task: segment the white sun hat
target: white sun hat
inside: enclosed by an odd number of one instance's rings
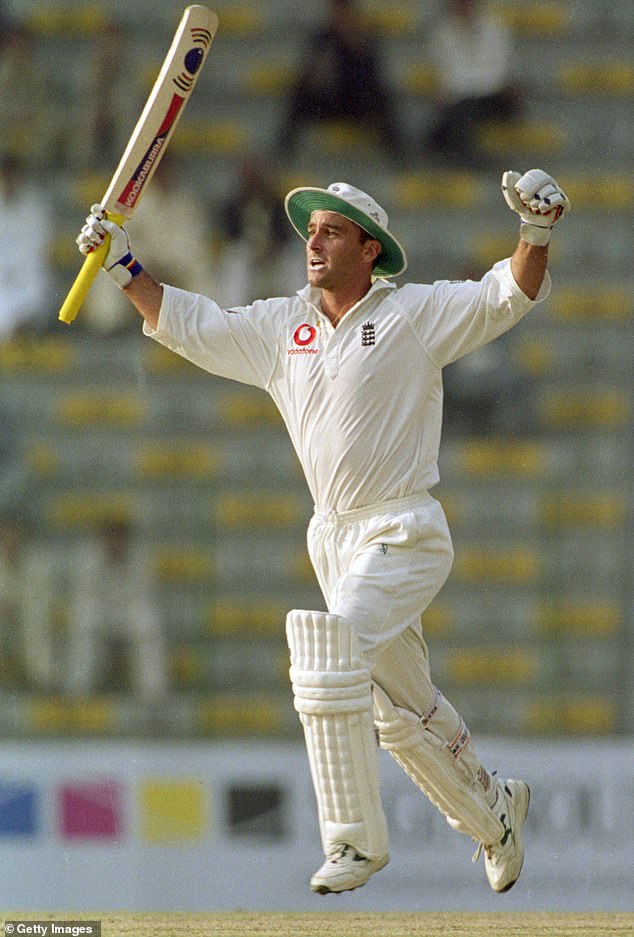
[[[302,187],[294,189],[286,196],[285,203],[286,212],[294,228],[305,241],[308,239],[308,226],[312,212],[318,210],[332,211],[341,215],[356,223],[374,239],[378,240],[383,247],[373,271],[373,275],[380,277],[396,276],[404,272],[407,266],[405,251],[397,240],[388,230],[388,214],[375,200],[364,192],[346,183],[332,183],[327,189],[312,187]]]

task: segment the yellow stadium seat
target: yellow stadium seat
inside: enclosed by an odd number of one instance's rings
[[[31,441],[28,446],[26,454],[26,460],[28,465],[35,475],[41,478],[46,478],[55,475],[59,470],[61,460],[59,454],[51,444],[43,440]]]
[[[441,171],[434,173],[404,173],[395,177],[393,185],[393,199],[399,208],[409,210],[417,210],[426,206],[439,206],[462,209],[476,206],[483,199],[484,190],[482,182],[474,175],[466,171],[445,172]]]
[[[433,65],[426,62],[415,62],[409,64],[406,69],[401,80],[401,85],[406,92],[424,97],[433,96],[438,87],[438,75]]]
[[[388,38],[397,38],[409,35],[416,25],[416,13],[414,7],[405,5],[401,3],[383,4],[367,8],[364,14],[364,19],[368,27],[378,35]]]
[[[70,700],[59,698],[45,698],[35,697],[26,702],[26,718],[29,729],[34,733],[52,735],[60,734],[95,735],[108,734],[115,730],[118,719],[116,706],[112,700],[105,698],[93,697]]]
[[[155,342],[146,343],[149,347],[144,348],[144,366],[150,373],[159,374],[178,372],[197,374],[204,375],[203,371],[181,356],[176,354],[166,347]]]
[[[604,175],[588,174],[573,175],[562,180],[562,185],[576,210],[611,210],[630,211],[634,205],[634,182],[630,176],[625,173],[609,173]]]
[[[515,548],[496,550],[481,548],[470,548],[457,551],[454,567],[456,576],[463,580],[474,583],[505,582],[514,584],[534,582],[541,572],[541,561],[537,551],[526,548]]]
[[[437,601],[427,608],[422,617],[422,622],[423,632],[425,637],[438,637],[446,635],[451,632],[455,621],[455,609],[445,602]]]
[[[523,720],[525,729],[531,732],[540,734],[547,733],[581,735],[595,734],[600,735],[613,732],[617,724],[617,707],[609,700],[601,697],[578,695],[553,700],[550,694],[547,698],[534,700],[528,703],[525,709]]]
[[[70,371],[76,360],[76,353],[71,343],[63,339],[51,337],[42,337],[38,338],[25,336],[5,342],[0,342],[0,370],[9,373],[34,373],[50,375],[66,374]]]
[[[60,6],[56,6],[46,3],[33,10],[26,19],[26,24],[33,32],[47,36],[65,36],[73,35],[83,37],[100,35],[108,24],[109,20],[104,11],[103,4],[79,4]]]
[[[618,428],[627,424],[630,413],[630,403],[626,395],[618,390],[601,391],[555,392],[546,394],[539,403],[540,416],[546,426],[554,429],[575,428]]]
[[[477,134],[478,142],[486,152],[498,156],[502,153],[506,155],[530,153],[535,153],[551,155],[562,150],[565,142],[565,135],[563,129],[556,124],[543,121],[526,121],[515,122],[490,122],[482,126]]]
[[[366,127],[353,120],[339,119],[330,119],[316,122],[311,125],[308,130],[309,138],[329,154],[347,154],[352,149],[367,149],[372,144]]]
[[[91,492],[70,493],[55,496],[48,502],[46,510],[48,521],[59,528],[71,529],[96,527],[108,522],[131,521],[136,514],[135,502],[132,496],[124,492],[105,493],[99,490]]]
[[[157,573],[163,581],[193,583],[206,581],[213,576],[214,569],[212,559],[205,549],[193,547],[175,547],[171,548],[163,547],[158,550],[155,558]]]
[[[552,367],[555,355],[552,346],[543,338],[529,338],[521,339],[514,351],[515,360],[525,373],[535,377],[542,376]]]
[[[458,494],[454,491],[448,492],[444,492],[436,494],[441,503],[448,522],[451,528],[463,519],[466,509],[464,497]]]
[[[260,5],[252,4],[230,4],[223,7],[220,13],[222,31],[225,37],[238,38],[246,38],[256,36],[264,28],[264,15]]]
[[[108,187],[110,180],[110,176],[105,172],[90,171],[79,174],[76,179],[71,181],[70,195],[76,204],[84,209],[95,202],[100,200],[103,194]],[[77,259],[77,249],[73,238],[71,245],[74,250],[75,259]],[[157,73],[155,73],[151,83],[153,84]]]
[[[107,426],[130,427],[137,426],[145,416],[146,408],[136,394],[129,393],[91,390],[61,394],[56,403],[56,415],[59,422],[67,427],[92,427]]]
[[[598,287],[591,285],[581,288],[563,285],[549,298],[548,305],[554,318],[565,321],[596,319],[615,321],[623,321],[631,317],[634,310],[634,299],[626,286],[615,286],[604,284]]]
[[[230,155],[236,155],[243,151],[248,143],[248,132],[244,124],[237,120],[200,120],[190,119],[182,122],[171,146],[179,152],[188,154],[203,153]]]
[[[528,5],[524,3],[513,5],[507,3],[496,4],[495,13],[515,32],[529,36],[534,35],[563,36],[568,31],[570,24],[570,12],[567,4],[561,0],[546,0],[537,4]]]
[[[537,630],[542,633],[566,634],[588,637],[608,637],[618,632],[622,624],[623,615],[619,606],[611,602],[589,601],[567,601],[549,602],[543,604],[537,609],[536,622]]]
[[[464,685],[527,685],[534,680],[537,670],[537,659],[531,651],[521,648],[471,649],[464,648],[449,652],[446,661],[446,668],[448,676],[457,683]]]
[[[170,649],[169,663],[170,673],[175,686],[182,688],[193,688],[203,685],[205,675],[203,663],[197,649],[188,645],[184,645]]]
[[[305,582],[313,582],[315,579],[315,573],[309,556],[307,550],[300,550],[296,555],[292,564],[290,574]]]
[[[198,441],[180,442],[163,442],[155,444],[144,444],[137,451],[133,460],[136,469],[143,478],[153,480],[165,478],[208,479],[218,472],[222,463],[222,455],[213,445]]]
[[[629,61],[586,63],[582,62],[566,63],[560,67],[556,74],[556,79],[559,87],[569,94],[592,95],[629,96],[634,93],[634,64]]]
[[[233,636],[237,635],[258,636],[276,636],[284,633],[286,615],[288,611],[286,604],[274,601],[238,599],[234,600],[219,600],[212,603],[206,613],[206,622],[209,632],[219,636]]]
[[[305,511],[297,498],[286,494],[259,491],[224,494],[216,499],[213,508],[213,515],[216,522],[223,527],[251,528],[256,527],[280,527],[285,528],[296,524],[305,519]]]
[[[202,701],[199,710],[199,727],[203,733],[214,735],[244,736],[255,735],[276,735],[283,727],[283,708],[277,699],[265,696],[219,695]]]
[[[591,527],[615,529],[621,527],[625,523],[627,511],[625,499],[620,495],[610,492],[596,492],[574,493],[567,492],[545,497],[541,501],[540,512],[541,522],[549,526],[560,528]]]
[[[488,269],[496,262],[503,258],[511,256],[517,244],[517,237],[514,232],[510,234],[491,233],[486,231],[477,231],[469,246],[469,262],[483,269]],[[550,254],[552,261],[552,250]]]
[[[256,95],[276,95],[285,94],[292,86],[296,71],[293,66],[282,63],[276,63],[269,60],[252,62],[246,69],[241,79],[241,85],[244,91]]]
[[[252,426],[258,428],[262,426],[282,425],[282,420],[278,410],[270,397],[263,393],[255,393],[247,391],[236,391],[225,394],[219,409],[221,421],[230,426],[241,427]]]
[[[547,466],[548,454],[544,445],[537,442],[530,442],[501,439],[475,439],[464,442],[459,454],[459,465],[467,476],[488,478],[492,476],[536,478],[542,476]]]

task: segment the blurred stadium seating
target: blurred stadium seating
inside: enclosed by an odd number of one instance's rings
[[[501,170],[543,165],[569,189],[575,209],[555,235],[551,261],[553,297],[512,332],[505,353],[521,375],[524,408],[510,434],[447,433],[442,450],[439,496],[446,507],[456,547],[456,569],[425,620],[436,678],[476,732],[566,735],[627,733],[634,717],[634,630],[632,418],[634,341],[631,260],[634,183],[623,167],[631,167],[634,5],[603,0],[560,0],[531,6],[511,0],[493,3],[515,31],[518,75],[526,91],[527,114],[520,127],[491,125],[482,137],[492,161],[492,172],[454,174],[416,164],[396,168],[344,128],[309,136],[290,172],[308,184],[326,184],[341,176],[377,194],[410,256],[409,280],[426,281],[481,270],[512,248],[516,227],[498,195]],[[82,703],[12,691],[1,695],[0,732],[6,735],[292,735],[299,732],[288,685],[284,629],[285,610],[322,604],[305,555],[304,528],[313,508],[280,419],[262,393],[211,377],[163,352],[137,333],[101,338],[82,327],[81,318],[70,328],[52,322],[50,332],[0,345],[0,383],[4,402],[19,416],[25,435],[30,512],[53,549],[63,556],[87,527],[110,515],[132,517],[154,551],[165,627],[171,646],[173,691],[159,721],[122,691]],[[211,205],[228,190],[242,147],[269,147],[305,30],[318,17],[318,5],[279,0],[257,3],[218,1],[221,30],[175,140],[191,178]],[[404,125],[414,128],[426,115],[434,81],[420,50],[437,1],[367,2],[372,20],[381,32],[390,76],[398,87]],[[102,27],[104,7],[67,2],[39,4],[16,1],[12,6],[33,25],[45,57],[60,64],[62,94],[69,103],[81,95],[81,70]],[[111,0],[107,7],[133,37],[130,68],[142,81],[158,67],[182,7],[176,2]],[[88,205],[102,193],[90,172],[78,182],[67,165],[49,167],[61,228],[55,253],[55,299],[61,302],[79,265],[72,243]]]

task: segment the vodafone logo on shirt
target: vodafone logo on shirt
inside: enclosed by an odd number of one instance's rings
[[[291,336],[288,351],[288,355],[314,355],[319,353],[319,349],[317,346],[317,329],[313,326],[307,323],[303,323],[294,330]]]

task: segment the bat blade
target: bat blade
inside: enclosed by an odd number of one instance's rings
[[[203,5],[193,5],[186,8],[162,67],[107,190],[101,201],[108,215],[119,222],[131,217],[138,205],[144,191],[157,168],[196,83],[218,28],[218,15]],[[74,320],[101,265],[94,260],[95,252],[88,256],[59,313],[59,319],[68,324]],[[98,255],[102,260],[108,250],[102,246]]]

